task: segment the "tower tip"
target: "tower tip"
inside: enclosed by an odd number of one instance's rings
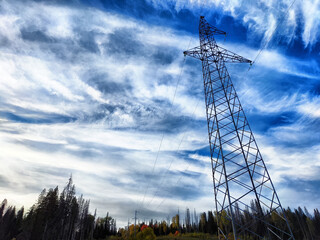
[[[204,16],[200,16],[200,19],[204,19]]]

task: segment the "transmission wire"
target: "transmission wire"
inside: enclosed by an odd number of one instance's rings
[[[168,198],[164,198],[161,202],[156,208],[157,210],[167,199]],[[185,176],[181,175],[183,176],[180,176],[180,177],[174,185],[176,185],[180,182],[183,177],[187,177]],[[186,168],[185,167],[184,171],[187,171],[191,165],[191,161]],[[207,140],[207,135],[203,141],[200,142],[206,142]],[[169,191],[164,189],[164,191],[169,192],[167,193],[171,193]],[[195,154],[196,154],[200,151],[198,149]]]
[[[186,60],[186,56],[184,56],[183,64],[182,64],[180,73],[177,84],[175,90],[173,98],[169,112],[170,114],[173,107],[173,105],[175,98],[178,86],[180,82],[183,68]],[[152,174],[153,175],[155,167],[159,157],[159,155],[164,137],[164,134],[166,133],[163,132],[159,147],[153,167]],[[145,191],[143,199],[140,205],[139,210],[142,208],[146,195],[147,192],[150,186],[150,182],[149,180],[147,187],[146,191]],[[204,1],[202,1],[200,9],[200,16],[202,12],[204,5]],[[187,49],[189,49],[192,39],[192,35],[191,35],[189,43]],[[169,167],[166,171],[166,175],[167,173],[171,167],[173,161],[172,160]],[[179,145],[177,151],[179,151],[180,146],[183,140],[182,138]],[[151,201],[148,205],[149,206],[155,196],[154,196]],[[194,113],[196,110],[195,108]],[[198,102],[197,105],[198,107]]]
[[[267,46],[271,40],[273,36],[276,31],[288,14],[289,11],[292,7],[296,1],[297,0],[293,0],[291,4],[287,9],[284,16],[281,20],[280,22],[279,20],[275,28],[271,34],[268,39],[260,49],[258,53],[251,64],[248,69],[249,72],[252,66],[256,61],[262,52]]]
[[[159,186],[163,183],[165,178],[167,175],[171,167],[174,160],[173,157],[169,165],[169,166],[166,170],[164,175],[161,178],[161,183],[157,186]],[[186,132],[185,132],[180,141],[177,149],[176,152],[177,154],[180,150],[180,148],[184,139],[187,134]],[[153,197],[149,203],[146,205],[149,206],[157,195],[159,191],[160,187],[157,187],[157,189]],[[200,102],[200,101],[199,99],[194,110],[192,114],[192,117],[196,116],[195,115],[195,113],[197,109]]]
[[[180,72],[177,83],[175,89],[173,97],[171,102],[171,106],[168,112],[168,114],[170,114],[173,108],[174,102],[176,95],[178,87],[180,83],[183,70],[186,60],[186,56],[184,56],[183,62],[180,68]],[[156,158],[154,162],[152,171],[151,175],[153,175],[157,161],[158,161],[159,155],[164,138],[165,132],[163,132],[162,135],[159,147],[157,153]],[[145,192],[144,195],[143,199],[140,205],[139,210],[142,208],[146,195],[147,192],[150,186],[150,181],[148,181],[148,184]],[[192,37],[191,35],[187,50],[188,49],[189,49],[192,39]]]
[[[158,185],[161,185],[162,184],[170,169],[174,160],[173,158],[170,163],[168,168],[167,168],[165,173],[161,179],[161,183]],[[182,137],[178,146],[178,149],[175,151],[177,152],[181,151],[180,150],[181,145],[185,137],[186,133],[182,136]],[[147,206],[149,206],[157,195],[159,191],[160,187],[157,187],[157,189],[153,197],[150,202],[149,202]],[[206,1],[202,1],[200,7],[200,16],[202,16],[203,9],[204,7],[204,2]],[[197,103],[195,108],[192,114],[192,116],[194,116],[200,101],[200,99]],[[189,164],[185,170],[183,171],[187,171],[191,163],[189,163]],[[178,184],[182,177],[182,175],[177,182],[176,184]],[[191,37],[188,48],[187,48],[188,50],[191,42],[192,36]],[[161,204],[158,206],[159,207]]]
[[[257,55],[256,56],[248,69],[247,73],[249,72],[253,65],[257,60],[259,56],[260,56],[262,52],[267,46],[271,40],[274,34],[282,22],[283,21],[278,21],[278,23],[266,42],[264,44],[260,49]],[[297,0],[293,0],[291,4],[286,11],[285,16],[281,19],[284,19],[287,15],[289,11],[292,7],[296,1]],[[157,207],[157,209],[168,199],[166,198],[164,198]],[[172,160],[169,167],[164,175],[165,177],[167,174],[167,173],[171,167],[173,160]],[[157,195],[158,189],[150,202],[149,202],[148,206],[150,205],[156,195]],[[203,9],[204,2],[203,1],[201,7],[200,11],[200,15],[202,13]],[[185,135],[184,135],[181,140],[177,151],[179,151],[181,144]],[[180,176],[180,177],[178,180],[175,185],[177,185],[181,180],[184,176]],[[189,168],[191,164],[190,162],[187,167],[184,171],[187,171]],[[225,42],[226,39],[226,35],[225,37],[223,42]],[[185,57],[184,59],[183,66],[185,62]],[[180,76],[181,78],[181,74],[180,72]],[[167,191],[167,192],[169,191],[165,190],[163,191]],[[196,110],[195,108],[194,113]],[[207,139],[207,138],[208,137],[204,138]],[[179,80],[178,83],[180,80],[179,78]]]

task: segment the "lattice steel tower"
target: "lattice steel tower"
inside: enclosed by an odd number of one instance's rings
[[[200,46],[184,52],[184,54],[201,60],[204,84],[205,99],[208,129],[212,168],[219,237],[223,239],[244,239],[249,235],[254,236],[254,239],[294,239],[293,235],[268,172],[257,145],[227,70],[225,63],[251,63],[251,61],[240,56],[217,45],[214,35],[225,35],[226,33],[207,23],[204,17],[200,17],[199,32]],[[250,210],[252,219],[244,221],[243,217]],[[276,219],[281,222],[275,226],[269,219]],[[227,229],[226,221],[232,224],[232,229]]]

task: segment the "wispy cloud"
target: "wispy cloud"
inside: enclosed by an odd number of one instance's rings
[[[217,0],[197,1],[192,0],[186,1],[177,0],[171,1],[158,1],[150,0],[149,2],[160,8],[170,9],[173,3],[177,11],[184,9],[189,9],[190,11],[207,15],[221,11],[221,14],[225,15],[229,15],[241,22],[247,27],[252,34],[257,34],[263,38],[262,45],[269,40],[277,25],[279,24],[279,28],[276,34],[289,43],[298,37],[302,37],[305,47],[311,46],[312,47],[316,44],[320,34],[319,28],[320,24],[320,19],[318,18],[320,9],[320,3],[318,0],[296,1],[280,0],[282,1],[246,1],[242,0],[232,1]],[[298,26],[302,26],[302,31],[298,31]]]
[[[319,96],[310,96],[312,97],[305,96],[302,102],[298,107],[298,111],[305,115],[306,115],[313,118],[320,118],[320,110],[319,108],[320,104],[320,100]]]
[[[196,38],[181,30],[149,23],[130,17],[86,7],[80,4],[59,5],[31,1],[23,5],[13,1],[1,1],[0,26],[0,143],[2,147],[0,158],[2,168],[0,194],[15,204],[29,206],[34,202],[42,187],[63,186],[71,172],[79,192],[91,199],[92,207],[99,207],[101,216],[107,210],[112,210],[120,225],[125,223],[129,215],[141,202],[148,187],[142,211],[145,215],[162,218],[184,206],[205,211],[214,207],[213,200],[210,161],[204,153],[208,154],[206,137],[207,133],[201,75],[201,63],[187,58],[182,72],[183,51],[191,44],[198,42]],[[261,148],[278,184],[284,182],[282,175],[294,179],[294,170],[304,162],[302,154],[288,150],[289,143],[301,144],[299,131],[303,127],[304,136],[308,137],[317,127],[319,115],[317,111],[318,99],[309,89],[317,83],[320,64],[314,60],[303,60],[290,57],[277,50],[264,50],[250,73],[244,74],[248,67],[228,66],[241,100],[251,116],[267,119],[279,119],[287,112],[292,112],[290,121],[283,121],[282,125],[268,122],[266,128],[259,133],[262,144]],[[204,7],[215,6],[244,21],[252,32],[258,32],[263,37],[267,29],[267,23],[272,20],[274,27],[279,18],[267,15],[265,19],[255,19],[249,10],[261,11],[255,4],[245,13],[238,12],[247,4],[241,1],[231,2],[209,2]],[[258,51],[239,44],[226,44],[227,48],[252,59]],[[312,164],[318,164],[313,160],[304,166],[305,173],[302,177],[306,181],[318,180]],[[177,2],[177,9],[193,6],[201,7],[198,2],[182,2]],[[291,28],[296,28],[296,7],[290,13]],[[319,138],[310,149],[310,156],[318,153]],[[154,172],[152,171],[161,140],[163,133],[164,138]],[[275,2],[262,2],[262,7],[268,9],[275,8]],[[272,139],[285,148],[280,150],[272,144]],[[167,7],[165,3],[152,2],[159,7]],[[304,125],[303,120],[308,120],[309,126]],[[311,36],[304,41],[311,43]],[[286,163],[287,154],[291,161]]]

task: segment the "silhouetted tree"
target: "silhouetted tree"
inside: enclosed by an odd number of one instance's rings
[[[217,234],[218,229],[217,222],[219,219],[219,226],[232,239],[232,227],[229,210],[222,211],[218,219],[216,213],[214,214],[210,211],[201,213],[199,219],[195,209],[192,217],[188,208],[186,211],[185,220],[182,226],[179,223],[179,213],[172,218],[172,222],[170,225],[170,218],[166,221],[159,222],[152,220],[148,223],[149,227],[145,224],[137,225],[135,231],[133,224],[127,230],[121,229],[117,231],[116,224],[116,220],[107,213],[106,217],[96,219],[96,211],[94,215],[89,214],[90,201],[84,199],[82,195],[77,199],[74,185],[71,177],[61,193],[60,195],[58,187],[48,190],[44,189],[40,194],[36,203],[25,213],[23,206],[18,212],[16,208],[7,204],[7,200],[3,200],[0,206],[0,240],[84,240],[105,239],[110,236],[118,234],[119,239],[128,240],[132,240],[135,232],[137,233],[136,237],[142,239],[148,236],[154,239],[154,235],[158,235],[178,234],[177,231],[183,233],[188,232],[198,232],[195,234]],[[259,220],[264,215],[269,215],[265,221],[281,229],[286,227],[282,213],[274,211],[270,216],[267,211],[263,210],[256,202],[252,201],[244,210],[240,210],[237,204],[234,205],[233,210],[236,221],[244,225],[248,226],[249,230],[242,233],[241,238],[247,240],[257,239],[250,230],[264,236],[269,239],[277,239],[274,235],[270,235],[265,231],[266,227],[265,223]],[[289,208],[285,209],[284,212],[290,225],[296,240],[320,240],[320,214],[318,209],[314,209],[312,216],[306,208],[299,207],[293,211]],[[288,239],[285,235],[281,235],[281,239]],[[146,232],[142,233],[145,228],[149,228]]]

